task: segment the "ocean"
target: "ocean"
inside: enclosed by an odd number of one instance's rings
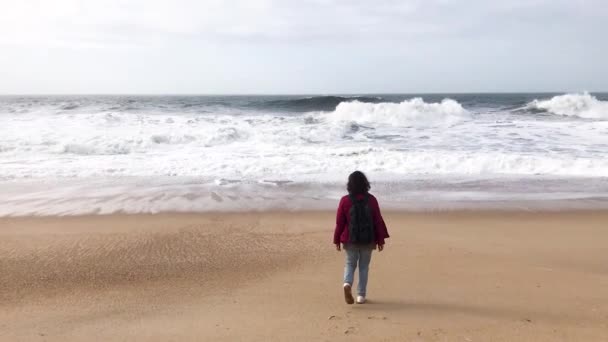
[[[388,209],[443,210],[467,208],[512,209],[571,209],[608,207],[608,93],[528,94],[417,94],[242,96],[1,96],[0,104],[0,216],[224,211],[287,209],[291,210],[334,209],[345,190],[345,183],[350,171],[361,170],[367,174],[372,184],[372,191]]]

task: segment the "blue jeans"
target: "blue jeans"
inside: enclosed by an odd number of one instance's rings
[[[354,274],[358,264],[359,268],[359,280],[357,288],[357,295],[362,296],[366,296],[366,291],[368,279],[369,265],[370,264],[373,247],[371,246],[360,246],[349,244],[344,246],[346,256],[346,260],[344,274],[344,283],[349,283],[352,287],[354,279]]]

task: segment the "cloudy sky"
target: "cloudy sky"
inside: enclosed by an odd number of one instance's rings
[[[608,2],[604,0],[514,0],[496,1],[474,0],[351,0],[203,0],[103,0],[0,0],[0,94],[61,93],[230,93],[335,93],[553,91],[608,91]]]

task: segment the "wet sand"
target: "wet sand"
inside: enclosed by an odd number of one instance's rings
[[[384,214],[391,236],[384,252],[373,254],[367,305],[345,305],[341,288],[344,255],[335,251],[331,242],[334,218],[332,212],[126,215],[0,219],[0,341],[138,340],[224,341],[608,341],[608,212],[586,211],[559,213],[489,212],[464,211],[449,213],[422,213],[388,212]]]

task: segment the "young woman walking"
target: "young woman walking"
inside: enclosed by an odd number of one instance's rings
[[[348,194],[341,199],[338,207],[333,241],[338,251],[343,247],[346,253],[346,260],[344,272],[344,282],[343,287],[346,304],[354,304],[354,299],[352,293],[352,289],[355,271],[358,265],[359,271],[359,279],[357,289],[357,304],[365,304],[369,267],[372,251],[377,248],[379,252],[384,249],[385,240],[389,235],[381,214],[377,199],[369,193],[370,185],[365,175],[359,171],[355,171],[349,176],[347,186]]]

